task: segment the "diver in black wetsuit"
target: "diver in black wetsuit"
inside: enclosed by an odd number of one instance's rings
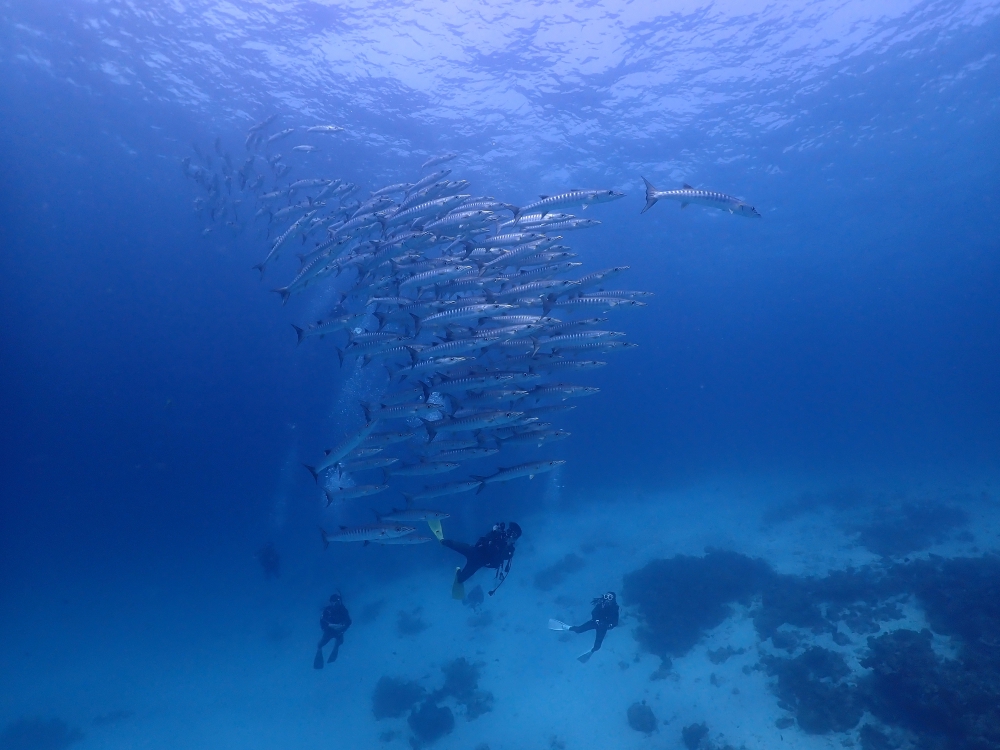
[[[488,534],[482,537],[473,545],[441,538],[441,544],[465,556],[466,564],[464,568],[457,569],[452,591],[453,598],[460,599],[465,598],[463,583],[482,567],[495,569],[499,582],[495,588],[488,593],[492,596],[502,583],[510,569],[511,562],[515,549],[515,543],[522,533],[520,526],[515,521],[509,524],[497,523]]]
[[[351,619],[339,593],[330,596],[330,602],[324,609],[319,623],[323,631],[323,635],[318,643],[314,663],[314,669],[323,669],[324,661],[322,649],[331,639],[336,641],[327,662],[334,662],[337,658],[344,635],[352,623]]]
[[[580,633],[596,629],[596,635],[594,645],[591,650],[582,654],[578,657],[578,661],[585,662],[600,648],[608,630],[615,628],[619,623],[619,609],[614,592],[608,592],[602,596],[592,600],[593,608],[590,620],[582,625],[571,626],[556,620],[550,620],[549,627],[554,630],[568,631]]]

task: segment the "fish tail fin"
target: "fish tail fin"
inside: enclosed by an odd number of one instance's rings
[[[286,303],[290,295],[290,291],[287,287],[283,287],[272,290],[274,292],[279,294],[283,305]]]
[[[414,323],[415,334],[419,334],[421,331],[421,323],[420,319],[416,314],[410,313]]]
[[[644,213],[656,203],[658,199],[656,196],[656,189],[647,179],[643,177],[643,181],[645,185],[646,193],[646,203],[640,214]]]
[[[337,353],[340,366],[342,367],[344,362],[344,351],[338,347],[335,347]]]
[[[265,262],[257,264],[252,267],[253,270],[258,270],[260,274],[260,279],[263,280],[265,269]]]
[[[372,420],[371,404],[367,402],[361,401],[360,405],[365,417],[366,424],[371,422]]]
[[[329,546],[329,542],[327,536],[327,532],[321,527],[320,527],[322,542],[323,540],[324,549],[327,549]]]
[[[315,467],[303,463],[302,465],[310,472],[316,482],[318,483],[318,477],[319,475]]]
[[[428,434],[428,442],[432,442],[435,438],[437,434],[437,430],[431,427],[429,423],[425,421],[424,425],[426,430]]]
[[[297,337],[297,345],[303,341],[305,337],[305,333],[304,329],[292,323],[292,326],[296,333]]]

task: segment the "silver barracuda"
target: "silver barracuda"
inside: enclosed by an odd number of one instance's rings
[[[760,218],[761,216],[754,207],[735,197],[722,193],[697,189],[685,183],[681,189],[658,191],[649,181],[643,178],[646,190],[646,204],[640,213],[644,213],[648,210],[660,199],[667,199],[679,201],[682,209],[691,204],[703,205],[747,218]]]

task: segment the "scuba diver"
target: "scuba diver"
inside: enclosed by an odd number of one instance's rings
[[[592,600],[593,607],[590,620],[582,625],[572,626],[560,621],[552,619],[549,620],[549,628],[558,631],[568,631],[580,633],[592,630],[597,630],[593,648],[577,657],[581,663],[585,663],[600,648],[608,630],[615,628],[619,623],[619,607],[616,601],[615,593],[609,591],[602,596]]]
[[[314,663],[314,669],[322,669],[324,665],[323,648],[331,639],[336,641],[327,661],[331,663],[337,659],[339,649],[343,642],[344,635],[351,625],[351,618],[344,604],[340,592],[330,595],[330,602],[324,609],[319,623],[324,633],[318,643]]]
[[[463,555],[466,559],[465,568],[457,568],[452,588],[452,598],[460,600],[465,599],[464,584],[475,572],[484,567],[496,570],[497,585],[488,593],[492,596],[503,582],[509,572],[516,542],[522,533],[520,526],[513,521],[508,524],[502,523],[495,524],[489,533],[482,537],[473,545],[444,539],[440,532],[440,526],[432,529],[442,545]]]

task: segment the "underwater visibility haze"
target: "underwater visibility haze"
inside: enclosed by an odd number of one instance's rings
[[[0,234],[2,469],[0,502],[0,750],[131,748],[423,748],[493,750],[820,748],[1000,749],[1000,3],[983,0],[787,2],[237,0],[5,0],[0,3]]]

